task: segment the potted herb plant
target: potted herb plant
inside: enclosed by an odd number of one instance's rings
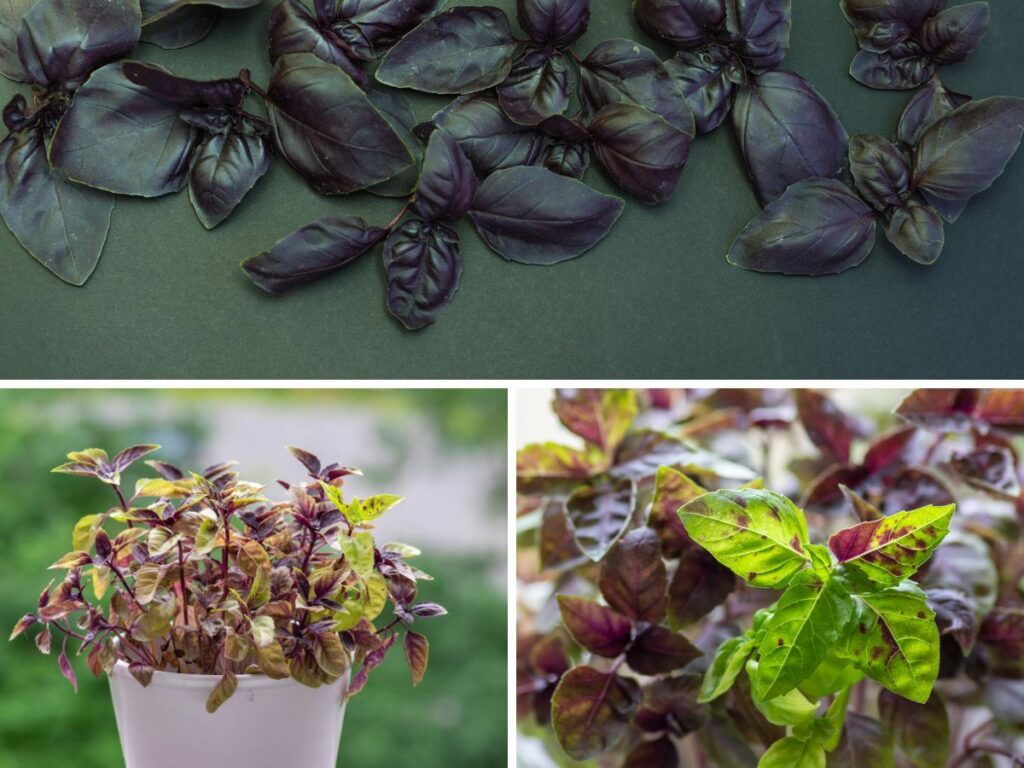
[[[418,580],[430,578],[405,562],[419,551],[405,544],[375,544],[371,523],[402,499],[391,494],[345,500],[341,485],[359,470],[322,462],[308,451],[290,449],[309,474],[302,484],[279,483],[291,494],[288,501],[272,502],[263,495],[263,486],[239,479],[231,461],[190,474],[157,459],[144,462],[159,476],[139,480],[130,494],[123,487],[121,473],[159,446],[138,444],[111,457],[99,448],[75,452],[55,472],[94,478],[111,486],[116,506],[84,517],[73,527],[72,550],[50,566],[68,574],[42,591],[37,608],[18,621],[11,638],[37,626],[36,645],[45,654],[57,646],[60,670],[77,691],[77,679],[69,656],[83,654],[93,675],[108,674],[127,768],[242,765],[253,768],[287,765],[318,768],[335,766],[345,702],[364,687],[369,675],[401,637],[414,685],[421,680],[428,662],[428,639],[410,628],[416,619],[444,615],[440,605],[416,602]],[[392,619],[380,620],[390,602]]]

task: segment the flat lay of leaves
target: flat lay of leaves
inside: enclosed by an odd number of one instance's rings
[[[89,671],[99,677],[121,659],[142,686],[150,684],[154,671],[220,676],[205,705],[212,713],[236,691],[238,674],[263,674],[276,679],[291,678],[314,689],[350,674],[349,696],[358,693],[401,636],[414,686],[424,677],[429,657],[428,638],[411,628],[417,620],[444,615],[441,605],[417,601],[418,582],[430,577],[405,562],[419,551],[405,543],[375,544],[371,523],[402,499],[390,494],[345,498],[343,485],[360,471],[335,463],[325,464],[304,449],[289,449],[308,474],[304,483],[279,482],[290,494],[289,501],[273,503],[263,495],[263,486],[239,479],[231,461],[196,472],[185,472],[161,460],[146,460],[155,477],[138,479],[133,490],[123,486],[121,474],[160,446],[136,444],[112,456],[97,448],[74,452],[53,472],[95,479],[109,486],[116,506],[81,518],[72,531],[71,550],[50,567],[67,573],[47,585],[34,609],[19,620],[10,639],[30,630],[44,655],[59,647],[58,668],[77,691],[77,676],[70,659],[84,654]],[[393,619],[381,618],[390,603]]]
[[[427,327],[454,301],[462,279],[464,220],[495,255],[517,264],[550,266],[583,255],[606,237],[625,208],[625,200],[599,192],[587,180],[592,165],[628,196],[644,204],[664,204],[675,195],[697,136],[714,130],[729,117],[752,189],[765,209],[736,240],[727,261],[747,269],[805,275],[833,274],[860,263],[870,252],[879,223],[897,249],[923,265],[935,262],[943,245],[943,222],[957,219],[968,199],[992,184],[1016,150],[1022,126],[1020,100],[1001,97],[973,100],[942,88],[938,67],[961,60],[979,43],[990,20],[987,3],[943,7],[941,0],[846,0],[841,4],[861,43],[853,75],[870,86],[921,89],[913,96],[897,144],[872,135],[849,134],[832,107],[803,75],[783,68],[792,28],[792,0],[633,0],[632,13],[642,29],[675,52],[666,60],[637,41],[618,37],[578,49],[596,9],[586,0],[517,0],[515,19],[500,8],[424,0],[275,0],[267,28],[268,81],[258,84],[246,68],[233,77],[197,81],[131,58],[140,41],[175,50],[201,41],[222,13],[242,13],[260,0],[9,0],[0,6],[0,73],[29,86],[3,109],[7,136],[0,145],[0,215],[25,249],[63,281],[82,286],[98,266],[117,194],[153,199],[187,189],[198,218],[208,230],[226,221],[279,157],[322,195],[343,196],[364,192],[395,200],[394,216],[369,222],[340,208],[240,262],[243,271],[257,287],[277,295],[336,271],[373,251],[382,254],[388,311],[410,331]],[[406,90],[447,99],[427,121],[415,115]]]
[[[574,437],[573,443],[528,444],[518,452],[519,612],[517,635],[517,698],[521,749],[548,751],[557,763],[585,761],[628,767],[710,765],[732,768],[1010,765],[1023,759],[1021,685],[1024,554],[1019,543],[1021,492],[1020,434],[1024,434],[1024,390],[926,390],[842,400],[815,390],[693,390],[558,390],[554,398],[554,413]]]

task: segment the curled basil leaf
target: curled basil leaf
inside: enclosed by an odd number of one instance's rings
[[[409,150],[361,89],[344,71],[308,53],[284,54],[274,65],[267,94],[268,113],[278,151],[316,189],[325,194],[345,194],[368,187],[390,178],[403,171],[413,160]]]
[[[33,127],[10,135],[0,145],[0,214],[13,234],[33,257],[61,279],[73,285],[83,285],[95,269],[107,236],[115,199],[109,194],[66,182],[53,171],[47,159],[45,133],[41,127]]]
[[[514,167],[491,174],[480,184],[470,216],[478,231],[490,248],[507,260],[523,263],[549,265],[577,257],[591,248],[607,235],[624,207],[621,200],[601,194],[578,181],[538,167]]]
[[[336,34],[343,39],[360,58],[367,59],[376,58],[379,54],[398,41],[406,33],[421,23],[441,7],[445,0],[329,0],[318,4],[322,24],[333,29]]]
[[[634,0],[633,7],[635,16],[639,24],[647,33],[681,49],[692,50],[711,40],[724,23],[726,10],[724,0]]]
[[[321,29],[317,21],[300,0],[284,0],[272,10],[268,24],[269,57],[272,64],[288,53],[309,53],[344,70],[351,78],[361,86],[365,85],[366,75],[350,55],[350,50],[331,29]]]
[[[928,18],[939,12],[946,0],[880,0],[841,0],[840,4],[844,14],[853,28],[861,47],[865,50],[878,53],[883,52],[904,41],[923,25]]]
[[[933,62],[940,65],[961,62],[974,50],[986,33],[990,19],[990,10],[987,2],[975,2],[950,8],[927,20],[921,29],[920,40],[923,49],[929,53]]]
[[[42,87],[73,90],[79,87],[93,71],[128,54],[138,44],[141,32],[141,13],[138,0],[105,0],[101,2],[82,2],[78,0],[38,0],[24,16],[18,35],[18,53],[24,72],[30,81]]]
[[[739,89],[732,113],[734,127],[750,178],[760,201],[764,204],[778,197],[793,183],[811,178],[833,178],[839,175],[844,165],[848,140],[847,134],[834,110],[808,82],[793,72],[775,71],[751,77],[748,83]]]
[[[465,215],[471,207],[477,188],[477,181],[473,167],[453,137],[444,130],[435,130],[431,135],[426,151],[413,210],[416,215],[428,220],[454,221]]]
[[[239,120],[226,130],[213,133],[207,137],[195,152],[189,179],[190,198],[200,220],[207,229],[211,229],[226,219],[269,168],[271,156],[267,128],[247,120]]]
[[[833,179],[810,179],[793,185],[779,198],[767,206],[744,230],[733,244],[727,258],[730,263],[750,270],[796,275],[816,275],[835,274],[858,265],[869,255],[876,231],[876,213],[858,197],[840,182]]]
[[[746,75],[742,64],[728,47],[712,44],[698,51],[681,51],[663,64],[684,96],[694,115],[697,133],[707,133],[720,126],[732,107],[735,88],[745,82]]]
[[[413,219],[404,223],[386,239],[384,254],[384,262],[388,278],[388,309],[408,330],[417,330],[436,321],[441,312],[450,304],[458,288],[462,271],[462,264],[458,234],[451,228],[441,224]]]
[[[538,126],[542,135],[543,147],[536,163],[558,174],[581,179],[589,166],[591,151],[591,134],[575,120],[559,115],[547,119]]]
[[[862,197],[878,211],[882,212],[893,206],[902,206],[910,194],[910,171],[909,162],[902,152],[884,137],[874,134],[856,134],[850,139],[849,158],[851,171],[856,186]]]
[[[757,73],[773,69],[781,64],[788,52],[791,24],[791,0],[726,0],[726,33],[723,38],[729,41],[751,71]]]
[[[533,41],[542,45],[561,47],[569,46],[584,34],[588,26],[590,18],[589,0],[517,0],[517,18],[520,25]]]
[[[498,100],[506,114],[516,122],[530,125],[534,125],[551,116],[562,114],[569,105],[573,83],[572,73],[566,55],[556,50],[535,48],[528,49],[512,68],[508,78],[497,87]]]
[[[386,54],[376,74],[378,80],[384,84],[441,94],[470,93],[490,88],[502,82],[509,75],[519,47],[504,11],[494,7],[457,7],[432,17],[408,34]]]
[[[278,242],[269,250],[242,262],[242,268],[254,283],[264,290],[273,293],[281,293],[344,267],[382,241],[388,235],[384,229],[369,226],[362,218],[351,216],[329,216],[303,227]]]
[[[594,153],[618,185],[643,202],[655,204],[666,201],[675,190],[688,158],[691,136],[681,131],[656,114],[638,105],[620,103],[607,105],[598,112],[588,126],[593,142]]]
[[[885,233],[888,240],[905,255],[923,265],[933,264],[940,256],[944,243],[944,231],[942,219],[932,208],[911,200],[907,205],[894,210],[885,227]]]
[[[859,82],[874,89],[892,90],[916,88],[934,76],[935,68],[930,58],[915,41],[901,43],[887,51],[880,53],[863,50],[859,51],[851,64],[850,75]]]

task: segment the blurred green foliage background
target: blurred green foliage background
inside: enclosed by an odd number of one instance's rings
[[[428,432],[445,456],[489,456],[497,470],[466,481],[486,484],[484,509],[454,510],[450,521],[436,508],[437,525],[466,526],[471,517],[505,519],[506,396],[504,390],[182,390],[150,391],[0,390],[0,628],[9,628],[30,608],[51,575],[45,568],[69,549],[72,524],[82,515],[110,507],[107,487],[83,479],[48,474],[68,451],[94,446],[114,451],[138,441],[164,445],[159,457],[190,467],[216,437],[219,412],[227,407],[253,413],[246,441],[260,441],[260,413],[324,414],[323,430],[343,429],[346,411],[361,420],[372,414],[381,444],[394,446],[394,466],[377,465],[367,475],[388,483],[416,460],[409,431]],[[346,714],[339,761],[346,768],[497,766],[506,764],[507,598],[504,586],[506,540],[498,535],[474,548],[426,546],[417,564],[437,579],[421,588],[424,598],[444,604],[450,614],[423,627],[431,642],[430,666],[424,681],[414,690],[401,653],[394,653],[371,677],[367,689],[352,700]],[[72,764],[79,768],[123,766],[107,683],[92,677],[82,660],[74,661],[80,683],[77,696],[59,673],[55,658],[41,655],[27,636],[8,644],[6,631],[0,643],[0,768],[44,768]],[[296,475],[289,456],[275,444],[281,462],[276,477]],[[358,455],[322,457],[359,464]],[[244,470],[242,475],[264,483],[273,479]]]

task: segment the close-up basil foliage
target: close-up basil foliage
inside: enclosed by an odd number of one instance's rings
[[[554,398],[554,413],[575,438],[573,444],[543,443],[522,447],[517,460],[519,515],[517,686],[520,754],[550,755],[531,764],[586,764],[646,768],[708,765],[720,768],[921,768],[1018,765],[1024,760],[1020,731],[1024,723],[1024,560],[1020,543],[1022,390],[938,390],[823,393],[810,390],[558,390]]]
[[[908,107],[895,144],[875,135],[849,135],[834,110],[803,76],[781,68],[789,47],[792,0],[634,0],[633,12],[640,27],[676,51],[668,60],[632,39],[609,39],[584,52],[576,48],[596,10],[585,0],[517,0],[515,22],[497,7],[445,5],[439,0],[280,0],[270,14],[267,49],[272,67],[268,84],[257,84],[246,69],[231,79],[185,79],[155,65],[127,59],[141,40],[174,50],[200,41],[223,12],[256,6],[260,0],[36,0],[10,0],[0,6],[0,73],[30,86],[3,110],[8,136],[0,145],[0,214],[27,251],[64,281],[81,286],[95,269],[106,239],[115,196],[158,197],[187,188],[200,222],[212,229],[231,214],[279,156],[321,194],[341,196],[363,191],[400,201],[389,221],[370,222],[342,211],[307,225],[241,264],[249,279],[268,292],[281,293],[339,269],[382,245],[389,311],[409,330],[432,324],[455,297],[462,273],[460,220],[467,219],[487,246],[505,260],[531,265],[551,265],[580,256],[606,237],[624,208],[624,200],[598,192],[586,182],[591,161],[621,190],[642,203],[664,204],[676,191],[697,135],[711,131],[730,116],[752,187],[765,209],[734,243],[728,262],[759,271],[812,275],[840,272],[861,262],[870,251],[878,222],[898,249],[920,264],[932,264],[942,250],[943,220],[954,221],[971,197],[992,185],[1016,150],[1024,127],[1024,100],[998,97],[973,100],[942,88],[938,67],[961,60],[978,44],[990,20],[987,3],[973,3],[942,10],[942,0],[842,0],[861,47],[851,73],[863,83],[882,88],[920,88]],[[402,90],[454,97],[423,123]]]

